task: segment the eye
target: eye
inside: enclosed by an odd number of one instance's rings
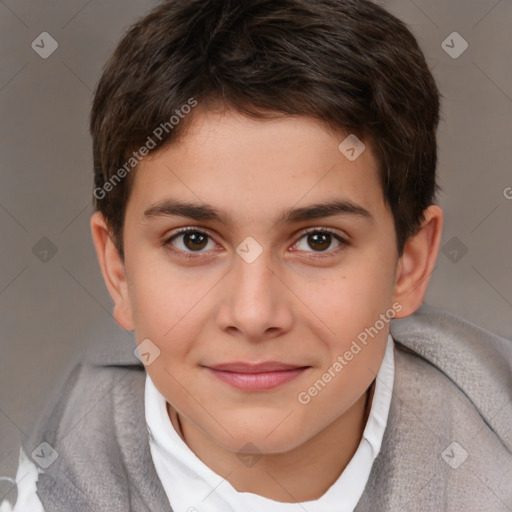
[[[329,255],[347,247],[349,242],[335,232],[327,228],[312,228],[304,233],[295,244],[293,247],[296,249],[307,252],[320,253],[329,253]],[[334,248],[331,247],[334,242],[336,244]],[[314,250],[309,252],[308,247]]]
[[[205,252],[203,249],[213,249],[217,246],[208,234],[194,227],[187,227],[180,230],[164,242],[164,245],[171,245],[176,248],[178,253],[182,252],[186,253],[201,252]],[[208,243],[212,245],[208,248]],[[188,257],[188,254],[184,255]]]
[[[216,244],[209,234],[195,227],[191,226],[179,230],[174,234],[163,242],[163,246],[170,246],[174,253],[185,258],[191,258],[195,257],[194,252],[198,257],[203,253],[216,248]],[[332,255],[346,248],[350,243],[334,231],[327,228],[311,228],[305,232],[292,247],[293,251],[297,250],[312,253],[322,257],[324,252],[328,256]],[[333,243],[336,245],[332,248]],[[308,247],[312,249],[308,251]]]

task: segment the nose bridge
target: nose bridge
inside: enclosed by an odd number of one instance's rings
[[[273,285],[271,281],[275,280],[274,273],[272,269],[272,256],[268,250],[262,252],[253,260],[248,260],[241,256],[235,262],[235,279],[233,292],[243,297],[249,298],[252,296],[257,297],[261,295],[268,295],[267,299],[271,299]]]
[[[255,249],[248,242],[249,251],[240,254],[240,250],[248,247],[242,244],[237,249],[237,253],[230,279],[227,283],[227,289],[225,289],[218,320],[222,328],[235,328],[249,338],[256,339],[266,335],[271,331],[288,329],[291,321],[291,312],[288,305],[288,299],[284,285],[274,274],[272,255],[269,250],[261,250],[257,256],[253,251],[251,257],[245,257]]]

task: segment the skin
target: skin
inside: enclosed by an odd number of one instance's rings
[[[337,148],[346,135],[336,134],[320,122],[306,117],[290,117],[271,120],[252,120],[231,110],[203,111],[198,107],[183,140],[146,157],[138,168],[126,212],[124,231],[125,261],[119,257],[100,212],[91,217],[92,234],[104,279],[114,302],[114,318],[125,329],[134,330],[137,343],[149,338],[162,353],[145,368],[167,402],[170,419],[192,451],[215,472],[228,480],[238,491],[255,493],[281,502],[317,500],[337,479],[355,453],[367,420],[367,391],[382,363],[389,330],[389,323],[306,405],[298,402],[298,393],[308,390],[366,328],[372,326],[395,302],[402,306],[397,318],[409,316],[421,305],[438,252],[442,227],[442,212],[438,206],[429,206],[419,232],[408,240],[403,255],[398,258],[392,213],[384,200],[371,145],[352,163]],[[274,360],[311,367],[299,377],[274,389],[256,392],[238,390],[219,380],[202,366],[242,360],[259,361]],[[334,199],[355,202],[371,214],[371,218],[347,213],[280,225],[274,221],[284,209],[302,207]],[[229,222],[160,215],[145,219],[145,210],[169,198],[214,206],[229,215]],[[264,251],[250,264],[235,249],[250,235]],[[349,242],[343,245],[329,234],[320,245],[303,231],[308,228],[330,229]],[[200,247],[185,234],[169,241],[180,227],[192,226],[207,234]],[[238,453],[257,453],[260,458],[254,465],[243,464]],[[191,260],[178,256],[192,253]]]

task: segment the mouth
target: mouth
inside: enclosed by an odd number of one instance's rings
[[[286,364],[278,362],[270,362],[257,364],[253,364],[236,362],[223,364],[212,367],[204,366],[213,376],[235,388],[247,391],[256,391],[272,389],[285,384],[293,380],[301,375],[308,370],[312,366],[302,366]]]

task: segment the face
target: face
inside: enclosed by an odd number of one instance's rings
[[[124,235],[126,286],[126,306],[118,321],[134,331],[138,344],[148,338],[161,353],[146,369],[158,389],[184,420],[223,447],[235,451],[250,441],[262,452],[275,453],[291,450],[316,435],[345,413],[363,396],[379,369],[387,342],[388,322],[379,321],[393,305],[398,259],[392,214],[384,202],[375,159],[369,146],[352,162],[337,148],[347,135],[336,135],[314,119],[299,117],[274,120],[253,120],[229,110],[222,112],[198,112],[182,141],[144,159],[138,168],[126,213]],[[231,362],[261,362],[276,361],[303,368],[292,379],[273,387],[241,389],[225,381],[208,368]],[[349,360],[344,356],[365,330],[375,325],[382,326]],[[310,389],[330,370],[331,380],[315,392]],[[179,202],[204,208],[177,208]],[[340,355],[347,364],[332,367]],[[336,203],[337,207],[321,209],[319,205]]]

